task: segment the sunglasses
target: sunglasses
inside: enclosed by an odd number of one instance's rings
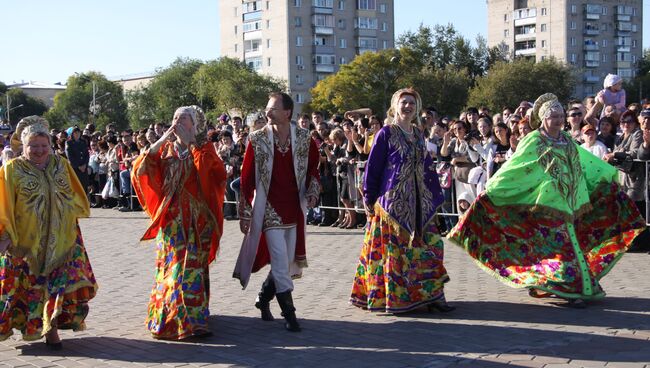
[[[568,115],[571,117],[581,117],[583,114],[580,112],[575,112],[577,113],[572,113]]]

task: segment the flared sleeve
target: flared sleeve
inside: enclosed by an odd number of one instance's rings
[[[388,159],[388,141],[390,132],[388,127],[384,127],[375,135],[374,142],[366,164],[364,182],[363,188],[364,202],[369,208],[372,208],[380,195],[382,185],[383,175]]]

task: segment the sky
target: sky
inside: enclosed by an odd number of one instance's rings
[[[218,0],[168,0],[146,1],[120,0],[103,1],[73,0],[24,0],[20,1],[4,1],[2,5],[3,36],[0,42],[2,53],[0,57],[0,81],[8,84],[24,81],[35,81],[47,83],[65,82],[70,75],[97,70],[109,78],[118,78],[149,73],[169,65],[179,56],[212,61],[220,56]],[[415,31],[421,23],[427,26],[450,23],[465,37],[473,41],[479,33],[487,38],[486,0],[447,1],[443,0],[395,0],[395,38],[407,31]],[[648,48],[650,44],[650,29],[647,25],[650,16],[645,16],[643,47]],[[650,2],[644,2],[644,14],[650,15]]]

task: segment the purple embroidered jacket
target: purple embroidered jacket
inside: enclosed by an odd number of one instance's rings
[[[397,125],[391,124],[382,128],[375,136],[373,145],[365,168],[364,187],[364,201],[370,208],[376,203],[405,229],[412,233],[417,229],[422,230],[434,217],[438,207],[443,203],[443,197],[435,167],[437,162],[427,153],[424,140],[420,131],[414,126],[415,142],[411,143],[406,134]]]

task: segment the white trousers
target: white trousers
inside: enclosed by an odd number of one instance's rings
[[[297,227],[295,226],[290,228],[273,228],[265,231],[266,242],[269,250],[271,265],[270,276],[274,281],[276,289],[276,293],[280,293],[288,291],[293,291],[293,284],[291,276],[295,255]]]

